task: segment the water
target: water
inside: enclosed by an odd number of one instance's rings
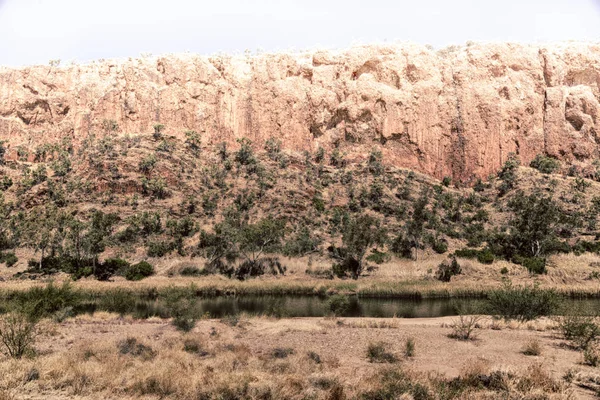
[[[327,298],[312,296],[254,296],[232,297],[223,296],[219,297],[188,299],[185,308],[197,317],[206,316],[216,318],[243,313],[254,315],[268,315],[282,317],[322,317],[331,314]],[[351,295],[348,307],[342,316],[347,317],[364,317],[387,318],[391,317],[414,318],[426,318],[458,315],[460,310],[478,312],[484,304],[485,300],[459,299],[423,299],[419,300],[372,298],[359,298]],[[165,318],[173,316],[164,300],[144,301],[139,300],[117,310],[99,303],[86,303],[78,306],[76,313],[93,313],[100,310],[114,311],[135,316],[139,318],[146,318],[154,316]],[[585,299],[579,300],[569,299],[564,301],[563,306],[567,309],[575,307],[583,307],[592,311],[600,309],[600,299]]]

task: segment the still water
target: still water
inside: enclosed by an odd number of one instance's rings
[[[216,318],[243,313],[254,315],[268,315],[282,317],[321,317],[331,314],[328,298],[313,296],[253,296],[233,297],[221,296],[209,298],[196,298],[191,300],[184,306],[197,317],[206,316]],[[349,304],[342,316],[349,317],[375,317],[380,318],[387,317],[420,318],[437,317],[458,315],[460,311],[468,314],[470,309],[474,312],[482,310],[485,300],[460,299],[424,299],[418,300],[400,299],[360,298],[352,296],[349,300]],[[141,318],[156,316],[165,318],[172,316],[172,309],[162,300],[154,301],[137,301],[117,310],[102,304],[90,303],[77,307],[76,313],[92,313],[100,310],[115,311]],[[565,299],[562,305],[563,311],[575,307],[583,307],[588,310],[600,310],[600,299]]]

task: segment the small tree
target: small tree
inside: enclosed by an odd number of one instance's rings
[[[254,264],[265,252],[277,250],[284,235],[285,222],[268,217],[254,224],[245,224],[239,231],[238,236],[239,250],[241,255],[248,261]]]
[[[363,214],[351,219],[344,228],[342,240],[344,246],[343,250],[340,254],[344,255],[345,260],[343,260],[344,264],[350,271],[352,279],[358,279],[362,272],[364,267],[364,258],[368,250],[373,246],[378,244],[383,245],[386,240],[386,230],[382,228],[379,220],[372,216],[366,214]]]
[[[189,149],[196,155],[198,154],[201,148],[201,138],[200,134],[195,131],[191,130],[189,130],[185,132],[186,140],[185,142]]]
[[[525,195],[522,191],[509,202],[509,206],[515,215],[510,222],[510,234],[512,243],[519,255],[530,257],[537,257],[547,254],[548,245],[555,239],[556,235],[555,230],[560,220],[561,211],[559,207],[551,197],[538,194]]]
[[[530,162],[530,167],[534,168],[545,174],[550,174],[554,172],[560,168],[560,162],[554,158],[547,156],[543,154],[539,154]]]
[[[11,314],[4,316],[0,322],[0,340],[12,358],[19,359],[33,350],[33,345],[38,332],[37,329],[36,323],[28,320],[24,315],[18,314]]]
[[[153,127],[154,131],[153,134],[153,138],[156,140],[160,140],[162,137],[162,133],[165,127],[163,124],[155,124]]]

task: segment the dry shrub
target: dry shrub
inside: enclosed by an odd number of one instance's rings
[[[156,353],[151,347],[139,342],[136,338],[132,337],[128,337],[127,339],[120,341],[117,345],[120,354],[125,355],[131,355],[140,358],[145,361],[153,359],[156,355]]]
[[[596,367],[600,365],[600,353],[599,349],[595,346],[589,346],[584,350],[583,355],[584,364],[594,367]]]
[[[18,314],[10,314],[0,319],[0,340],[12,358],[19,359],[26,355],[31,355],[35,352],[33,347],[38,331],[36,323],[28,320],[24,315]]]
[[[453,321],[451,325],[452,331],[448,336],[455,339],[466,341],[476,339],[475,330],[479,328],[479,323],[482,319],[482,316],[472,315],[460,315],[458,319]]]
[[[541,345],[540,344],[538,340],[534,339],[532,340],[531,340],[527,343],[526,344],[522,350],[523,355],[533,356],[537,356],[541,355],[542,351]]]
[[[367,350],[367,357],[371,363],[394,363],[399,360],[395,354],[388,350],[389,344],[382,342],[377,342],[375,343],[369,343]]]

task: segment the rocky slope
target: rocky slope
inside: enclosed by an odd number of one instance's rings
[[[472,45],[435,51],[428,47],[408,44],[354,47],[347,50],[249,56],[210,56],[184,55],[100,62],[62,67],[38,66],[16,69],[0,68],[0,140],[8,140],[8,158],[15,158],[17,145],[30,147],[70,136],[76,145],[91,133],[101,133],[103,120],[115,120],[119,127],[119,134],[150,133],[155,123],[164,124],[166,134],[182,137],[188,128],[202,133],[203,144],[209,146],[225,140],[234,144],[236,138],[247,137],[260,146],[269,136],[281,139],[286,150],[299,151],[338,146],[352,159],[362,160],[374,144],[378,144],[388,163],[417,170],[438,177],[449,176],[467,183],[497,171],[510,152],[516,152],[525,163],[542,152],[584,167],[600,156],[600,44],[567,43],[541,46],[509,44]]]

